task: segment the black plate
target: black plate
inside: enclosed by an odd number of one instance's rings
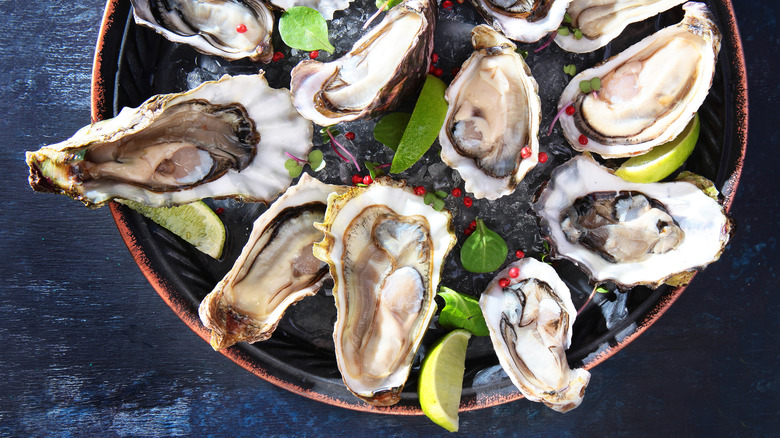
[[[225,74],[252,74],[262,67],[272,88],[289,87],[289,69],[310,54],[289,50],[275,33],[274,45],[285,59],[265,65],[244,61],[231,62],[196,52],[188,46],[170,43],[151,30],[134,24],[128,0],[111,0],[107,5],[93,72],[93,118],[111,118],[123,107],[135,107],[154,94],[182,91]],[[543,112],[540,147],[551,159],[532,170],[514,194],[495,201],[476,200],[471,208],[464,207],[462,198],[448,197],[447,206],[453,213],[459,241],[446,263],[442,284],[464,293],[479,295],[492,276],[471,274],[461,269],[457,255],[465,237],[461,232],[477,215],[506,239],[511,251],[507,263],[514,261],[514,250],[522,250],[529,256],[538,258],[545,252],[534,215],[528,212],[530,199],[554,167],[574,155],[557,128],[551,136],[544,135],[556,111],[557,98],[570,79],[561,67],[574,63],[581,72],[658,29],[678,22],[683,17],[680,6],[653,19],[632,25],[611,45],[590,54],[578,55],[565,52],[553,44],[535,54],[543,42],[518,45],[529,52],[527,61],[539,85]],[[385,409],[368,406],[348,392],[341,381],[333,352],[332,330],[336,308],[327,288],[290,308],[271,339],[260,343],[236,345],[222,352],[255,374],[275,384],[313,399],[353,409],[401,414],[421,414],[416,392],[418,366],[427,346],[447,331],[439,328],[428,330],[399,404]],[[137,263],[162,298],[204,340],[209,336],[197,317],[198,304],[230,268],[248,238],[252,223],[266,208],[260,204],[245,204],[230,200],[206,200],[212,207],[225,209],[221,216],[229,231],[223,258],[215,261],[129,209],[112,202],[111,209],[119,229]],[[718,21],[724,37],[712,89],[700,112],[703,133],[687,168],[712,180],[721,191],[727,208],[733,199],[742,166],[747,135],[746,81],[741,46],[730,1],[707,2]],[[661,287],[655,290],[639,287],[628,291],[594,295],[575,322],[572,345],[567,354],[571,366],[591,368],[606,359],[648,328],[676,299],[684,288]],[[472,338],[468,351],[461,410],[477,409],[522,398],[500,367],[487,337]],[[454,71],[472,52],[468,34],[473,26],[483,22],[471,5],[455,3],[450,9],[440,9],[435,41],[443,81],[450,82]],[[326,61],[342,55],[362,33],[357,25],[375,10],[372,2],[357,0],[349,10],[336,13],[331,25],[331,40],[338,49],[333,56],[321,51],[319,59]],[[420,163],[399,176],[429,189],[463,188],[459,178],[439,162],[437,143]],[[389,163],[393,153],[373,140],[373,120],[341,124],[339,130],[356,132],[355,149],[361,159]],[[586,276],[570,262],[557,261],[555,267],[571,289],[575,307],[583,307],[592,291]],[[327,181],[348,183],[354,171],[333,154],[315,132],[314,145],[324,151],[328,167],[316,176]]]

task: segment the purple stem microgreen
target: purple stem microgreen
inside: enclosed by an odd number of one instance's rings
[[[553,40],[554,40],[558,33],[558,31],[557,30],[552,32],[544,44],[538,48],[534,50],[534,53],[537,53],[544,49],[551,44]]]

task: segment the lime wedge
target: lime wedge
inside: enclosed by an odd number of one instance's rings
[[[167,229],[195,247],[202,252],[214,258],[219,258],[222,252],[226,237],[225,227],[220,219],[214,211],[202,201],[198,201],[183,205],[168,208],[164,207],[159,208],[149,207],[133,201],[125,200],[117,200],[117,201],[137,211],[161,226]]]
[[[431,75],[427,75],[425,82],[411,116],[398,145],[391,166],[390,173],[399,173],[405,171],[417,162],[428,150],[437,138],[446,116],[448,105],[444,95],[447,87],[443,81]]]
[[[456,432],[458,428],[458,410],[461,396],[467,346],[472,333],[462,328],[449,333],[437,341],[427,354],[421,367],[418,389],[418,393],[422,410],[429,419],[451,432]]]
[[[617,170],[615,174],[629,182],[647,183],[660,181],[680,167],[691,154],[696,144],[700,130],[700,123],[698,114],[696,114],[679,136],[669,142],[654,148],[645,154],[633,157],[624,162]]]

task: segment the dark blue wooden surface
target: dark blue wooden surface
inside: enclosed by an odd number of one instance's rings
[[[0,232],[0,436],[258,436],[362,434],[382,436],[446,434],[424,417],[398,417],[354,412],[318,403],[275,387],[245,371],[214,351],[179,320],[148,285],[124,246],[107,209],[91,211],[64,197],[32,193],[27,184],[23,152],[65,139],[89,121],[89,90],[91,61],[103,7],[101,0],[4,0],[0,4],[0,166],[4,169]],[[738,224],[737,234],[723,258],[706,270],[654,326],[621,352],[595,368],[582,407],[563,415],[524,400],[461,415],[461,433],[532,436],[768,436],[780,429],[780,383],[778,379],[778,292],[776,276],[778,227],[779,116],[777,5],[773,2],[738,2],[735,7],[747,58],[750,98],[750,130],[747,160],[732,213]]]

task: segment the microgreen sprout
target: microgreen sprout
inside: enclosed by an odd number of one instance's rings
[[[390,164],[383,164],[381,165],[378,163],[368,161],[364,161],[364,165],[369,172],[369,174],[372,179],[376,179],[378,177],[385,175],[386,173],[384,169],[390,166]]]
[[[563,71],[570,76],[575,76],[577,72],[576,66],[573,64],[568,64],[563,67]]]
[[[318,150],[313,150],[308,155],[307,160],[295,156],[286,151],[284,154],[291,158],[285,162],[285,167],[288,171],[291,177],[294,178],[300,176],[303,170],[303,166],[307,164],[311,167],[313,171],[317,172],[321,170],[325,167],[325,163],[322,151]]]
[[[537,53],[549,46],[558,34],[558,30],[554,31],[553,31],[543,45],[538,48],[534,50],[534,53]]]
[[[610,293],[611,291],[605,287],[601,286],[602,285],[599,285],[595,286],[585,302],[580,308],[577,313],[578,316],[587,306],[590,302],[594,296],[596,292],[603,294]]]
[[[567,12],[564,16],[563,24],[558,28],[558,34],[564,36],[573,36],[577,40],[581,39],[584,36],[581,30],[573,26],[573,21],[570,15]]]
[[[323,140],[327,141],[329,139],[331,146],[336,154],[343,160],[352,163],[356,166],[357,171],[361,170],[359,165],[357,161],[353,155],[349,151],[349,150],[336,140],[335,136],[340,134],[338,130],[329,126],[321,129],[320,131],[323,136]],[[339,152],[339,148],[345,155],[350,158],[347,158]]]
[[[426,205],[430,205],[435,211],[440,211],[444,208],[445,204],[444,200],[447,198],[448,194],[447,192],[440,190],[432,192],[421,192],[424,193],[423,201]]]
[[[561,107],[561,108],[556,114],[552,122],[551,123],[547,133],[548,136],[552,134],[553,129],[555,125],[559,119],[563,114],[563,113],[567,111],[567,108],[572,107],[573,103],[574,102],[571,102],[567,104]]]
[[[595,77],[587,81],[584,80],[579,83],[580,90],[584,93],[587,94],[593,91],[598,91],[601,86],[601,81],[599,77]]]

